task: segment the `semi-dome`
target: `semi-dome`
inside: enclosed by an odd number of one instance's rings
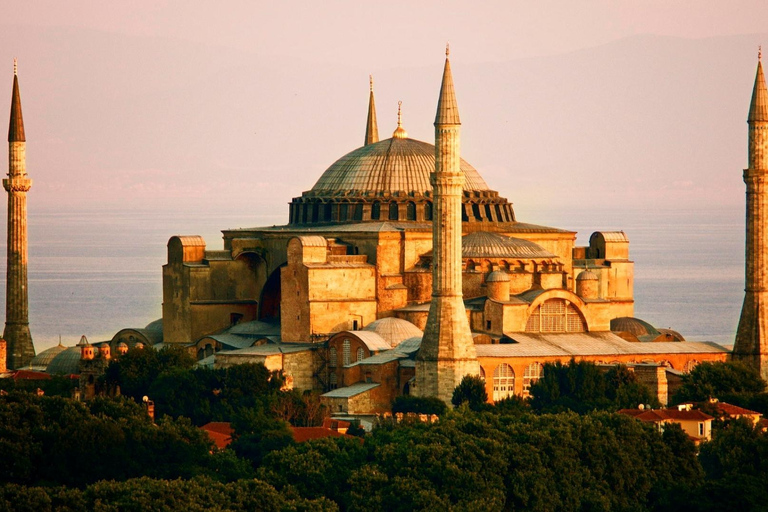
[[[429,177],[435,169],[435,146],[415,139],[395,137],[361,147],[341,157],[325,171],[311,190],[316,193],[321,192],[352,191],[369,193],[384,192],[398,192],[426,194],[432,190]],[[488,190],[488,186],[475,168],[462,159],[461,168],[465,175],[464,190],[473,191]]]
[[[419,337],[423,336],[423,331],[410,322],[405,320],[393,317],[384,317],[369,324],[362,330],[367,331],[371,331],[376,333],[389,343],[391,347],[397,346],[404,340],[413,337]]]
[[[555,258],[556,256],[535,243],[527,240],[515,238],[495,233],[477,231],[462,237],[462,258]]]
[[[637,337],[651,335],[657,336],[661,334],[657,329],[647,322],[635,317],[618,317],[620,318],[615,318],[610,321],[610,330],[618,332],[627,332]]]
[[[30,362],[30,366],[34,368],[41,368],[45,369],[57,355],[66,350],[66,347],[60,344],[59,345],[52,347],[41,352],[34,357]]]
[[[79,374],[79,364],[81,357],[81,352],[80,347],[76,346],[67,348],[55,356],[47,366],[47,373],[60,375]]]

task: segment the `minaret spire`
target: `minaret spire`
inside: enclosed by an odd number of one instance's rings
[[[17,61],[14,57],[14,78],[13,82],[11,106],[9,130],[8,135],[8,142],[25,142],[25,135],[21,105],[17,72]]]
[[[379,141],[378,129],[375,106],[372,75],[369,75],[370,88],[369,105],[365,137],[365,146]]]
[[[768,191],[765,186],[768,176],[768,98],[761,60],[761,50],[759,50],[756,76],[748,118],[749,132],[749,167],[743,171],[743,178],[746,185],[746,236],[745,259],[745,296],[733,351],[733,358],[742,361],[758,370],[764,380],[768,380],[768,228]]]
[[[27,230],[27,193],[33,184],[26,171],[26,145],[17,72],[17,65],[14,59],[14,72],[8,140],[9,144],[9,164],[8,177],[3,180],[3,185],[8,194],[6,309],[6,319],[3,337],[8,342],[8,367],[16,370],[29,364],[35,353],[28,321],[28,284],[27,275],[28,253]]]
[[[465,375],[478,375],[480,370],[463,300],[462,291],[462,200],[465,177],[460,165],[460,124],[449,59],[449,51],[446,47],[446,58],[435,122],[435,172],[430,175],[434,200],[432,266],[432,299],[422,342],[416,361],[416,388],[414,392],[419,396],[435,396],[450,404],[453,391]]]
[[[748,122],[761,121],[759,122],[768,121],[768,90],[766,90],[766,85],[761,60],[762,52],[760,47],[758,54],[758,62],[756,75],[748,118]]]

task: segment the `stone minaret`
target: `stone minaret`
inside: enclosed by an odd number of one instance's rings
[[[377,122],[373,88],[373,80],[372,76],[369,76],[370,86],[369,107],[366,127],[365,140],[365,146],[379,141],[378,129]]]
[[[746,239],[745,270],[745,296],[732,357],[758,369],[763,379],[768,380],[768,123],[768,96],[759,53],[759,59],[748,119],[749,131],[749,165],[742,175],[746,185]]]
[[[35,354],[33,343],[29,328],[28,311],[27,265],[28,261],[27,224],[27,191],[31,189],[32,181],[27,175],[25,152],[26,147],[16,65],[14,60],[14,76],[8,137],[9,147],[9,167],[8,178],[3,180],[3,185],[8,194],[6,313],[6,320],[3,338],[8,342],[8,368],[15,369],[28,365]]]
[[[453,391],[466,374],[479,375],[480,371],[462,295],[462,220],[461,213],[464,175],[460,168],[460,123],[447,49],[446,59],[435,123],[435,136],[436,156],[435,171],[431,176],[434,200],[433,240],[432,299],[421,347],[416,360],[416,394],[420,396],[435,396],[450,404]]]

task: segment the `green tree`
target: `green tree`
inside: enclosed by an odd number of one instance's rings
[[[122,394],[139,401],[150,392],[150,388],[161,373],[175,369],[191,369],[195,363],[195,359],[184,348],[169,345],[157,351],[150,347],[139,349],[133,349],[110,362],[105,372],[104,379],[110,387],[119,386]]]
[[[673,403],[680,403],[690,401],[703,401],[713,397],[739,405],[747,405],[752,398],[763,393],[766,387],[766,383],[755,369],[738,361],[730,361],[726,362],[704,362],[697,365],[687,374],[683,376],[683,384],[673,398]]]
[[[659,403],[652,391],[645,385],[637,381],[636,375],[621,364],[604,372],[592,362],[571,360],[566,366],[560,363],[548,363],[544,365],[543,376],[531,386],[531,406],[536,411],[550,413],[568,411],[583,413],[596,410],[604,410],[615,411],[622,408],[635,407],[640,403],[658,407]]]
[[[435,414],[439,416],[444,414],[447,409],[447,405],[441,400],[435,397],[398,396],[393,402],[392,407],[392,413]]]
[[[454,407],[458,407],[467,402],[469,408],[475,411],[483,410],[487,404],[488,398],[485,381],[482,377],[473,375],[465,375],[462,379],[458,386],[454,390],[452,397],[451,402]]]

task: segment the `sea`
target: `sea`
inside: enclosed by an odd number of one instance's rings
[[[109,340],[119,330],[128,327],[142,327],[161,317],[162,289],[162,266],[166,260],[166,243],[172,235],[203,235],[210,249],[222,249],[221,229],[262,226],[285,223],[283,216],[253,215],[244,212],[158,209],[150,210],[94,210],[34,211],[29,212],[29,292],[30,326],[37,353],[56,344],[75,345],[83,334],[91,341]],[[623,230],[630,238],[630,257],[635,263],[635,316],[659,327],[676,329],[689,340],[715,342],[728,346],[733,343],[743,297],[744,279],[744,214],[741,208],[582,210],[540,208],[516,212],[520,220],[572,230],[578,232],[577,244],[587,246],[590,234],[598,230]],[[4,294],[0,293],[0,312],[4,312]],[[5,258],[0,258],[0,269],[4,274]]]

